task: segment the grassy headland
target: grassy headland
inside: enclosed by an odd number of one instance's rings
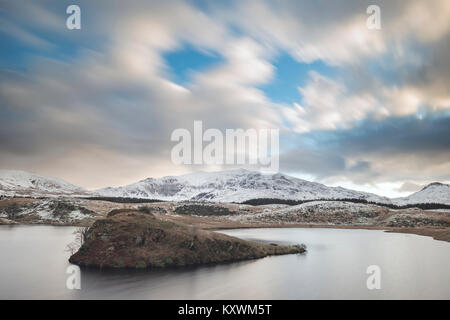
[[[203,230],[186,225],[158,218],[152,214],[129,210],[124,211],[96,221],[88,231],[83,244],[78,251],[70,257],[69,262],[82,266],[106,268],[136,268],[182,266],[226,262],[260,258],[273,255],[301,253],[306,250],[300,246],[288,246],[247,241],[210,231]]]

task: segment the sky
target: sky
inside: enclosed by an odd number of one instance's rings
[[[169,157],[174,144],[170,139],[171,132],[178,128],[192,129],[194,120],[202,120],[205,127],[223,130],[230,128],[278,128],[280,132],[280,172],[300,178],[395,197],[409,194],[434,181],[450,183],[450,0],[431,0],[237,1],[64,1],[39,1],[4,0],[0,4],[0,169],[17,169],[61,178],[88,189],[128,184],[145,178],[181,174],[199,170],[221,170],[227,167],[175,165]],[[66,8],[74,3],[81,8],[81,30],[68,30]],[[379,5],[381,12],[381,30],[366,28],[368,5]]]

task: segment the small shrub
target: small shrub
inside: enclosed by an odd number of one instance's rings
[[[152,213],[152,208],[148,206],[140,206],[138,209],[138,211],[143,213],[150,214]]]
[[[209,205],[204,205],[191,204],[187,205],[183,205],[178,207],[174,210],[176,214],[185,215],[211,216],[218,216],[229,215],[234,214],[228,208],[219,206]]]
[[[15,219],[21,211],[21,207],[15,202],[10,205],[4,208],[4,211],[8,219]]]
[[[136,210],[130,209],[114,209],[108,213],[107,216],[107,217],[111,217],[121,213],[132,212]]]
[[[76,210],[77,208],[72,204],[68,202],[62,201],[56,201],[58,202],[54,202],[50,203],[49,208],[52,212],[53,216],[56,218],[66,218],[71,212]]]
[[[143,261],[138,261],[136,264],[136,269],[143,269],[147,268],[147,264]]]

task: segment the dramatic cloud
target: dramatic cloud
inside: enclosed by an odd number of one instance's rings
[[[200,168],[174,166],[170,160],[170,133],[177,128],[192,129],[194,120],[201,120],[208,128],[281,128],[281,170],[329,183],[349,182],[360,185],[390,183],[396,191],[411,191],[406,182],[421,185],[435,180],[450,181],[449,145],[450,72],[450,2],[437,0],[381,1],[382,30],[371,30],[366,27],[366,9],[373,1],[238,1],[212,3],[177,1],[78,1],[82,14],[82,30],[68,31],[65,26],[67,2],[50,0],[35,2],[15,0],[0,3],[0,35],[2,39],[0,82],[0,168],[29,170],[61,177],[86,187],[97,187],[127,183],[145,177],[180,173]],[[276,66],[277,56],[288,54],[301,66],[310,69],[302,83],[294,83],[298,87],[299,99],[279,104],[263,88],[281,76]],[[177,83],[166,57],[168,53],[181,52],[187,48],[199,54],[221,57],[219,62],[205,69],[191,70],[187,82]],[[296,82],[297,78],[284,78],[284,82]],[[329,68],[317,67],[317,61]]]
[[[364,121],[355,128],[336,130],[331,135],[323,131],[318,131],[305,135],[299,140],[295,149],[285,153],[280,162],[284,171],[294,172],[298,171],[315,175],[319,179],[324,182],[331,183],[338,181],[350,181],[356,184],[394,182],[401,184],[405,181],[417,181],[422,185],[434,181],[450,181],[450,113],[445,114],[429,115],[419,118],[414,116],[389,118],[382,122],[372,121]]]

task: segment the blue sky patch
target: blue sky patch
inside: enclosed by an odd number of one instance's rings
[[[215,53],[198,50],[192,46],[186,45],[180,50],[169,52],[163,55],[166,62],[174,79],[171,79],[179,84],[184,85],[190,81],[192,73],[197,72],[201,72],[218,65],[224,61],[223,57]]]
[[[301,87],[305,86],[309,77],[308,73],[311,71],[315,71],[325,76],[329,77],[333,76],[335,70],[321,61],[316,61],[312,63],[302,63],[295,60],[289,55],[287,53],[283,53],[272,63],[276,68],[274,79],[270,83],[260,87],[260,89],[264,91],[269,98],[275,102],[291,104],[294,102],[300,102],[301,98],[301,95],[298,89],[299,85]]]

